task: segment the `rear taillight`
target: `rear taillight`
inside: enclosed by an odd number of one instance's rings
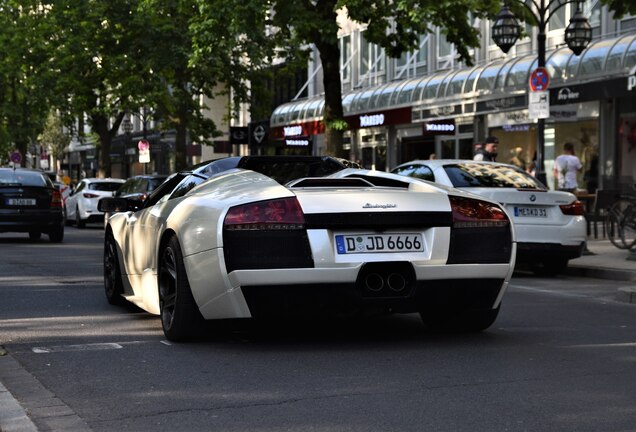
[[[470,228],[493,227],[501,227],[509,224],[508,218],[504,211],[497,205],[475,199],[462,197],[452,196],[449,197],[451,205],[454,228]]]
[[[225,218],[224,227],[227,230],[285,230],[304,229],[305,219],[300,205],[295,197],[285,198],[251,203],[234,207],[229,210]]]
[[[581,216],[585,214],[584,206],[582,202],[577,200],[570,204],[564,205],[559,206],[561,210],[564,215]]]
[[[57,190],[53,190],[51,200],[51,204],[49,205],[53,208],[58,208],[63,206],[63,202],[61,193]]]
[[[100,197],[100,195],[89,193],[83,193],[83,197],[86,198],[96,198]]]

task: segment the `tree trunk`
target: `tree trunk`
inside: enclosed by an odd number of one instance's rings
[[[99,115],[92,116],[92,128],[95,133],[97,133],[100,139],[99,146],[99,164],[98,177],[111,177],[112,173],[111,168],[111,158],[110,160],[111,145],[113,133],[108,127],[108,120],[106,117]]]
[[[322,35],[321,42],[317,44],[323,69],[323,83],[325,91],[325,100],[323,120],[325,127],[326,150],[328,155],[349,159],[349,155],[343,151],[343,133],[346,128],[343,118],[342,98],[340,68],[340,50],[337,36],[338,26],[327,28],[321,32],[336,32],[332,34]],[[336,24],[336,14],[333,2],[326,1],[318,4],[321,8],[319,14]]]
[[[175,148],[175,165],[176,171],[180,171],[186,169],[188,165],[187,164],[186,142],[187,140],[187,130],[183,123],[181,123],[176,127]]]

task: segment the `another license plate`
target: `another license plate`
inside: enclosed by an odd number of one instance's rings
[[[518,207],[514,207],[514,213],[515,217],[548,217],[546,208],[538,208]]]
[[[370,234],[348,235],[335,235],[337,254],[374,253],[423,252],[423,243],[421,234],[401,234]]]
[[[6,199],[6,205],[13,206],[35,206],[36,204],[36,199],[20,198],[8,198],[10,199]]]

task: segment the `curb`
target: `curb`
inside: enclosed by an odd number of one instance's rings
[[[61,400],[49,391],[32,375],[24,369],[9,353],[0,357],[0,432],[37,432],[39,428],[48,431],[61,431],[90,432],[90,428],[78,415]],[[11,387],[12,393],[9,392],[5,386]]]
[[[614,269],[610,268],[579,266],[575,264],[570,264],[566,270],[565,274],[576,276],[610,280],[632,282],[636,282],[636,271]]]
[[[620,301],[630,303],[636,303],[636,287],[620,287],[622,288],[618,288],[617,299]]]
[[[0,431],[5,432],[37,432],[37,428],[27,415],[25,410],[20,405],[10,392],[0,382]]]

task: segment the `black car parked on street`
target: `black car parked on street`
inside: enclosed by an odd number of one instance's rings
[[[21,168],[0,168],[0,232],[23,232],[28,233],[31,240],[39,240],[42,233],[47,233],[51,242],[62,242],[64,235],[64,210],[61,192],[55,187],[49,177],[43,171]]]

